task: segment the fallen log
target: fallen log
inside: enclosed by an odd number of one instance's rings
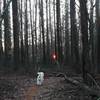
[[[74,85],[76,85],[80,87],[81,89],[86,90],[89,95],[94,96],[100,97],[100,89],[96,89],[92,88],[87,85],[76,80],[72,78],[67,76],[66,74],[60,73],[60,74],[56,76],[58,76],[62,75],[61,76],[63,75],[66,81]]]

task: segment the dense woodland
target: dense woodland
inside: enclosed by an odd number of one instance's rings
[[[34,96],[44,97],[36,100],[66,100],[66,98],[69,100],[100,100],[100,0],[0,0],[0,100],[33,100],[33,96]],[[35,83],[38,71],[44,71],[44,82],[40,87]],[[59,98],[54,99],[57,95]],[[26,98],[21,98],[26,96]],[[45,94],[46,96],[42,95]],[[49,99],[47,97],[51,98]]]
[[[33,0],[0,0],[0,69],[9,70],[14,70],[14,71],[22,69],[31,70],[31,69],[36,70],[39,66],[51,68],[55,68],[58,63],[61,69],[63,69],[63,66],[69,66],[79,73],[83,73],[83,77],[85,78],[87,72],[88,73],[94,74],[100,72],[100,45],[99,47],[100,41],[100,0]],[[54,52],[57,56],[57,61],[53,61],[52,57],[51,57]]]

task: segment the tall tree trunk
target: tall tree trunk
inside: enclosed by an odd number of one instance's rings
[[[91,67],[87,64],[89,64],[89,50],[88,37],[88,19],[87,6],[86,7],[87,3],[87,0],[80,0],[80,10],[81,18],[80,16],[81,20],[81,26],[82,40],[82,66],[83,76],[84,82],[87,82],[87,77],[86,72],[87,72],[91,69],[88,67]]]
[[[45,38],[44,25],[44,18],[43,14],[44,16],[43,11],[44,13],[43,8],[43,0],[41,0],[40,5],[40,15],[41,19],[42,31],[42,35],[43,47],[43,62],[45,65],[46,58],[45,45]]]
[[[9,65],[10,60],[11,56],[11,33],[10,28],[11,30],[10,23],[10,14],[9,10],[11,9],[8,8],[5,13],[4,16],[4,40],[5,54],[5,64],[8,65]],[[4,0],[4,9],[5,9],[7,2],[7,0]]]
[[[23,38],[23,9],[22,11],[23,7],[22,9],[23,5],[22,0],[21,0],[20,4],[21,2],[20,6],[21,4],[20,8],[21,12],[20,17],[20,25],[21,23],[20,28],[20,33],[21,45],[21,63],[24,64],[25,62],[24,58],[25,59],[24,49],[24,45],[23,41],[24,43]]]
[[[18,5],[17,0],[12,0],[12,4],[13,16],[13,31],[14,45],[14,61],[16,67],[19,63],[19,25],[18,12]]]
[[[70,42],[69,35],[69,24],[68,20],[69,20],[68,7],[68,0],[66,0],[65,5],[65,64],[68,65],[70,64],[70,47],[69,40]]]
[[[57,35],[56,30],[56,11],[55,7],[56,9],[55,4],[56,3],[55,0],[53,1],[53,5],[54,17],[54,31],[55,43],[54,42],[55,46],[55,52],[57,52],[57,36],[56,33]]]
[[[27,10],[28,12],[27,7],[27,2],[28,4],[27,0],[26,0],[25,5],[25,61],[27,65],[29,62],[29,58],[28,45],[28,15],[27,12],[28,14]]]
[[[47,61],[45,62],[49,63],[50,59],[50,47],[49,38],[49,34],[48,21],[48,0],[46,0],[46,59]]]
[[[37,65],[37,0],[35,0],[35,62]]]
[[[75,67],[76,71],[80,70],[79,67],[80,69],[79,64],[79,48],[78,43],[79,45],[78,41],[79,43],[78,39],[79,41],[79,36],[77,30],[76,21],[76,17],[75,4],[75,0],[70,0],[70,13],[71,27],[71,51],[72,65],[74,69]]]
[[[3,50],[2,41],[2,24],[0,22],[0,62],[2,59]],[[0,3],[0,16],[1,14],[1,1]]]
[[[0,16],[0,23],[1,25],[4,18],[4,15],[10,4],[12,0],[9,0],[8,3],[7,3],[5,8]]]
[[[52,52],[53,47],[53,34],[51,22],[51,0],[48,1],[49,7],[49,28],[50,38],[51,42],[50,40],[51,45],[50,43],[51,47],[50,45],[51,49]]]
[[[31,0],[29,0],[30,6],[30,18],[31,30],[32,43],[32,62],[33,66],[35,62],[34,55],[34,39],[33,30],[33,26],[32,21],[33,23],[32,16],[32,12],[31,14],[32,10],[31,5]],[[34,12],[33,13],[34,15]],[[33,19],[34,19],[34,18],[33,17]]]
[[[41,1],[39,0],[39,51],[40,55],[39,53],[40,59],[41,62],[43,59],[42,55],[43,57],[43,53],[42,53],[43,51],[42,46],[43,48],[42,43],[42,27],[41,23],[42,25],[41,19],[41,15],[40,17],[41,13],[41,9],[40,11],[41,7]]]
[[[60,15],[60,0],[57,0],[56,3],[56,13],[57,25],[56,23],[57,29],[57,44],[58,58],[58,62],[61,63],[62,61],[62,50],[61,39],[60,35],[61,37],[61,31],[60,33],[61,28],[61,24]]]
[[[100,0],[96,0],[96,20],[97,34],[97,61],[98,71],[100,74]]]
[[[95,51],[95,42],[94,29],[93,15],[94,8],[93,1],[94,0],[91,0],[90,4],[91,2],[90,13],[89,27],[90,41],[89,39],[90,51],[90,58],[91,72],[94,73],[95,73],[97,68],[96,69],[96,64]]]

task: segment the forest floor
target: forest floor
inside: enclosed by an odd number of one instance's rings
[[[80,87],[74,85],[70,83],[65,81],[64,77],[61,76],[57,77],[56,76],[54,72],[50,73],[49,75],[49,73],[45,73],[45,78],[43,84],[41,86],[37,86],[36,83],[36,78],[31,76],[21,75],[8,75],[2,76],[1,74],[0,79],[0,100],[98,100],[96,99],[92,99],[92,97],[88,95],[88,93],[80,88]],[[74,74],[70,76],[72,78],[81,82],[82,82],[82,79],[80,75]]]

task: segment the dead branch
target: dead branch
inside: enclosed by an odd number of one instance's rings
[[[100,88],[100,87],[96,81],[92,76],[92,74],[91,76],[88,72],[87,74],[92,80],[99,90]]]
[[[65,80],[71,83],[71,84],[79,86],[81,89],[86,90],[89,95],[94,95],[98,97],[100,97],[100,89],[97,90],[90,87],[83,83],[81,83],[78,81],[72,78],[67,76],[66,74],[60,73],[60,76],[62,74],[64,76]],[[58,74],[58,76],[59,76],[59,75]]]

